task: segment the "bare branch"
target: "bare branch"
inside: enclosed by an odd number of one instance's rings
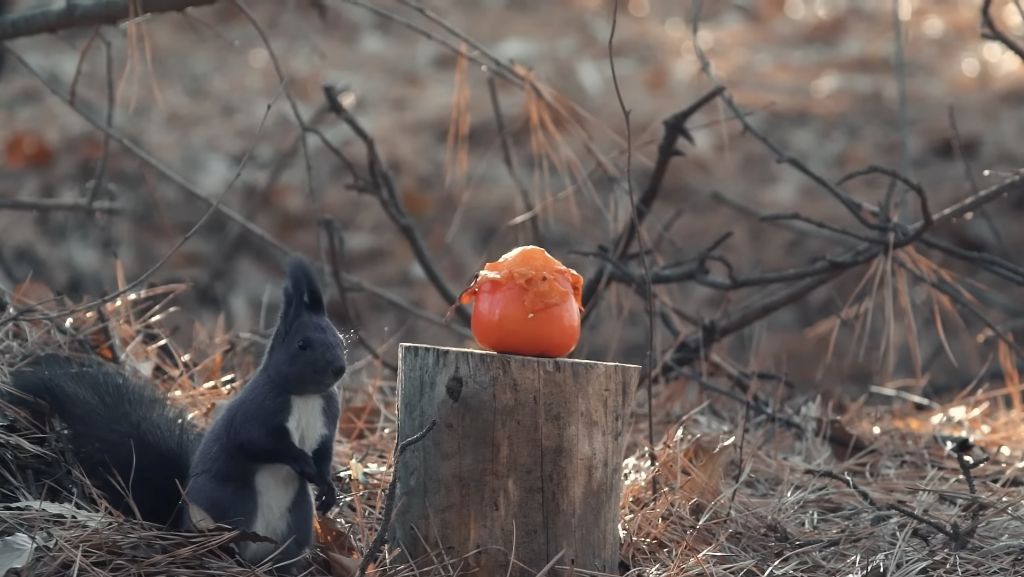
[[[847,270],[867,262],[883,254],[888,249],[867,243],[835,257],[826,257],[804,268],[720,282],[721,286],[728,289],[793,280],[803,279],[766,297],[755,297],[734,311],[716,320],[703,323],[699,332],[680,341],[670,358],[675,370],[695,361],[716,342],[775,312],[834,279]],[[931,219],[935,222],[966,210],[965,206],[976,208],[1009,192],[1024,191],[1024,175],[1018,175],[1000,184],[974,195],[938,213]],[[960,295],[941,283],[934,283],[921,278],[954,300],[977,317],[1005,341],[1009,342],[1008,338],[990,321]],[[914,230],[919,229],[929,219],[913,225]],[[1022,351],[1014,345],[1014,351],[1021,356]],[[907,268],[910,273],[918,275],[917,271]],[[710,279],[704,278],[702,283],[706,285]]]
[[[0,41],[41,34],[58,32],[70,28],[114,24],[124,19],[159,13],[180,12],[189,8],[213,4],[218,0],[99,0],[87,2],[63,2],[58,7],[42,9],[6,17],[0,20]]]
[[[340,118],[356,135],[364,144],[367,154],[367,169],[369,182],[375,195],[388,216],[406,239],[423,271],[447,305],[454,305],[456,313],[464,323],[468,324],[469,314],[464,307],[458,305],[458,296],[448,285],[441,275],[428,251],[426,244],[405,209],[397,192],[392,178],[377,148],[375,141],[356,118],[343,107],[334,87],[326,84],[323,89],[330,110]]]
[[[982,206],[1002,196],[1024,192],[1024,172],[1020,172],[998,184],[971,195],[963,200],[948,207],[932,215],[934,225],[957,218]],[[922,223],[918,222],[911,226],[916,227]]]
[[[898,232],[894,246],[898,248],[914,242],[924,234],[933,224],[933,220],[926,193],[920,185],[895,170],[876,165],[871,165],[862,169],[849,173],[840,179],[836,184],[842,184],[856,178],[872,174],[881,174],[903,184],[919,198],[922,221],[908,234],[903,232],[903,227],[898,226],[898,222],[894,218],[895,227]],[[890,215],[884,212],[880,215],[885,221],[890,221]],[[891,227],[874,225],[868,227],[877,230]]]
[[[570,113],[587,119],[596,120],[589,112],[570,99],[564,100],[557,98],[557,92],[551,87],[540,82],[533,76],[519,67],[501,60],[480,43],[432,11],[413,1],[403,0],[406,5],[459,41],[459,45],[451,40],[440,36],[409,20],[362,0],[341,0],[346,4],[352,5],[371,12],[380,17],[396,23],[431,41],[440,45],[457,56],[464,57],[481,66],[481,70],[504,80],[524,91],[529,91],[553,110],[565,112],[566,107]],[[608,169],[607,163],[592,139],[584,139],[582,145],[602,168]],[[606,134],[613,140],[624,145],[617,133],[601,124]],[[462,42],[473,49],[467,52],[461,48]]]
[[[242,196],[240,200],[239,214],[250,215],[264,204],[276,185],[282,178],[294,157],[299,151],[306,132],[300,131],[283,151],[276,154],[276,159],[270,167],[267,177],[259,188],[255,191]],[[246,230],[234,226],[226,235],[225,239],[218,248],[219,256],[215,257],[215,261],[229,258],[229,255],[237,255],[239,251],[250,247],[246,242]],[[326,107],[322,105],[311,117],[307,124],[314,125],[322,121],[328,114]],[[219,267],[211,271],[211,279],[215,281],[231,271],[229,267]],[[307,131],[323,136],[320,131],[310,126]],[[328,148],[334,146],[328,142]]]
[[[849,236],[814,226],[802,220],[776,219],[766,219],[770,214],[748,205],[738,199],[714,189],[711,193],[711,198],[744,216],[765,222],[799,235],[810,235],[835,242],[847,247],[856,246]]]
[[[991,13],[992,0],[984,0],[980,10],[981,14],[981,23],[984,28],[983,37],[991,38],[1002,43],[1005,47],[1013,52],[1024,61],[1024,46],[1012,39],[996,25]]]
[[[833,196],[863,227],[875,230],[886,230],[886,226],[873,222],[865,216],[873,212],[877,214],[877,210],[854,198],[807,165],[803,161],[788,154],[772,140],[755,128],[740,108],[728,93],[724,91],[720,95],[722,100],[742,125],[745,132],[754,137],[773,153],[777,163],[787,164]],[[702,4],[702,0],[695,0],[692,19],[692,34],[694,50],[705,76],[714,83],[720,83],[711,68],[711,62],[697,40]]]
[[[764,222],[777,222],[798,221],[819,229],[860,241],[876,244],[888,244],[888,240],[875,236],[867,236],[844,228],[840,226],[828,223],[809,217],[797,212],[785,213],[765,214],[759,218]]]
[[[978,267],[998,277],[1024,287],[1024,268],[997,256],[988,253],[963,249],[927,236],[920,241],[925,246],[932,248],[952,257]]]
[[[745,278],[735,278],[730,271],[728,280],[715,279],[706,275],[704,266],[690,266],[679,270],[687,279],[723,290],[790,281],[796,282],[765,297],[754,297],[733,311],[716,320],[703,322],[696,334],[680,339],[663,368],[674,373],[703,356],[719,340],[758,321],[833,280],[845,271],[865,263],[890,251],[920,240],[933,225],[979,207],[999,196],[1024,190],[1024,174],[1019,174],[998,185],[972,195],[959,203],[933,214],[929,208],[927,196],[921,187],[896,171],[876,166],[872,166],[841,179],[841,183],[858,176],[875,173],[888,176],[895,182],[901,182],[917,195],[920,202],[921,220],[909,226],[898,222],[888,222],[877,207],[871,207],[851,197],[800,161],[784,154],[778,146],[751,126],[729,95],[724,92],[721,97],[748,131],[777,156],[778,161],[788,164],[830,193],[867,229],[895,235],[891,247],[873,242],[866,242],[836,257],[827,256],[806,267]],[[706,75],[715,82],[709,61],[695,40],[694,45]],[[935,286],[963,306],[966,301],[945,287]],[[698,29],[700,1],[695,3],[693,27],[694,37]],[[991,329],[994,325],[968,305],[969,310]],[[846,232],[836,227],[827,226],[830,232]],[[988,262],[989,266],[998,268],[998,263]],[[869,217],[880,219],[881,223],[873,222]]]
[[[114,115],[116,94],[114,86],[113,58],[111,44],[98,30],[96,36],[103,42],[105,57],[105,70],[107,94],[107,100],[106,125],[112,128]],[[92,206],[100,190],[104,187],[110,147],[110,134],[104,134],[101,159],[97,166],[92,185],[87,198],[87,203]]]
[[[819,222],[799,214],[781,215],[765,214],[722,193],[714,191],[712,197],[745,216],[778,225],[796,234],[814,236],[840,242],[846,246],[853,246],[852,241],[856,239],[878,243],[878,239],[869,239],[851,231],[826,223]],[[963,249],[937,239],[930,235],[926,235],[920,239],[920,244],[977,267],[993,275],[1018,285],[1024,286],[1024,268],[997,256],[988,253]],[[654,272],[655,284],[685,280],[691,280],[696,274],[670,267],[664,267]],[[994,197],[990,195],[985,198],[991,201]]]
[[[124,205],[107,201],[96,201],[91,203],[86,200],[70,199],[34,199],[0,198],[0,210],[23,211],[69,211],[119,213],[128,210]]]
[[[795,277],[804,279],[765,297],[755,297],[743,304],[738,309],[715,320],[704,322],[697,333],[681,340],[670,357],[672,373],[696,361],[716,342],[772,314],[833,280],[846,271],[878,256],[885,249],[870,245],[866,245],[848,252],[837,258],[820,261],[822,270],[816,271],[813,275],[793,273]],[[666,366],[660,371],[665,374]]]
[[[83,68],[85,64],[85,60],[94,42],[99,36],[100,29],[98,27],[93,30],[88,39],[80,50],[80,54],[76,66],[70,85],[69,92],[70,100],[74,102],[77,95],[77,89]]]
[[[725,87],[717,86],[689,106],[666,119],[663,123],[664,129],[663,135],[658,147],[658,153],[652,173],[647,185],[637,200],[635,209],[636,219],[630,219],[625,229],[615,241],[614,260],[621,260],[628,251],[639,227],[645,219],[659,194],[671,160],[682,153],[676,148],[680,137],[692,142],[692,137],[685,125],[693,115],[710,102],[723,93]],[[608,269],[603,266],[585,283],[582,298],[586,311],[584,320],[594,308],[594,300],[607,282]]]

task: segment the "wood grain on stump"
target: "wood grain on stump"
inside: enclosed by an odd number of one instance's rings
[[[633,394],[639,378],[638,366],[563,359],[546,359],[458,349],[402,344],[399,353],[399,439],[404,440],[423,430],[436,417],[436,428],[421,442],[407,450],[398,464],[397,507],[393,517],[391,547],[400,547],[421,570],[442,562],[482,576],[505,576],[512,565],[511,575],[533,575],[561,552],[555,567],[574,565],[576,570],[618,574],[619,546],[618,523],[622,484],[622,459]],[[564,574],[552,568],[547,575]]]

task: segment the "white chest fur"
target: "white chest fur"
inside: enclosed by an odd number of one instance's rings
[[[260,467],[255,476],[255,489],[257,501],[257,509],[252,530],[283,543],[290,534],[290,508],[296,496],[296,492],[301,490],[305,496],[310,497],[308,485],[302,481],[291,467],[281,464],[273,464]],[[321,395],[292,396],[286,425],[292,441],[297,447],[310,454],[328,432],[323,413],[324,401]],[[242,546],[242,555],[251,562],[260,562],[277,548],[273,544],[247,543]]]
[[[311,453],[327,433],[326,424],[323,414],[324,400],[321,395],[291,396],[291,408],[287,422],[287,426],[293,443],[306,452]]]

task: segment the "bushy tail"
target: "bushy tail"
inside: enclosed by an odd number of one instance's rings
[[[184,487],[188,479],[189,463],[200,439],[200,433],[185,417],[184,413],[172,407],[149,385],[137,381],[97,360],[54,354],[44,354],[34,358],[23,367],[10,372],[12,389],[46,403],[67,427],[73,452],[92,484],[102,491],[110,504],[128,514],[132,513],[129,497],[143,520],[163,524],[170,523],[180,500],[179,484]],[[15,404],[25,405],[27,401],[14,399]]]

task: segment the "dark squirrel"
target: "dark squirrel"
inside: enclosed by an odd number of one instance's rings
[[[276,543],[241,543],[239,552],[246,561],[257,564],[279,549],[282,563],[300,558],[313,543],[313,509],[325,514],[336,502],[336,492],[330,479],[334,440],[340,409],[336,384],[346,371],[343,340],[326,315],[323,296],[311,268],[304,260],[289,261],[283,308],[275,331],[258,371],[202,435],[179,410],[167,404],[152,387],[98,361],[61,354],[39,355],[11,373],[12,389],[46,404],[68,428],[72,451],[90,480],[113,506],[130,515],[133,506],[143,520],[187,531],[222,524],[272,538]],[[317,486],[315,503],[308,484]]]

